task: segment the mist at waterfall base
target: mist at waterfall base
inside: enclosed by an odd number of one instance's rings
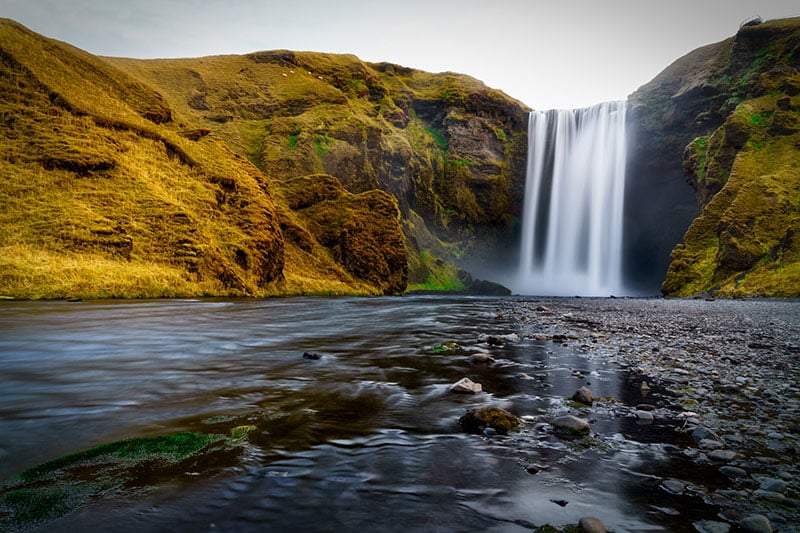
[[[626,103],[622,101],[602,103],[585,109],[536,111],[530,113],[527,170],[518,267],[515,277],[506,281],[516,293],[532,295],[567,296],[599,296],[622,295],[627,294],[622,275],[623,219],[626,155]]]

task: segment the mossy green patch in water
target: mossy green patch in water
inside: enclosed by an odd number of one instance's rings
[[[164,436],[131,438],[106,444],[50,461],[28,469],[0,485],[0,530],[23,529],[61,517],[93,498],[127,487],[151,486],[157,484],[161,475],[182,472],[189,462],[202,459],[218,451],[232,450],[233,446],[245,438],[250,428],[234,428],[229,439],[219,434],[180,433]]]

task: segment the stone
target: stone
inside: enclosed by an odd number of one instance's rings
[[[768,518],[762,515],[756,514],[746,517],[738,522],[739,530],[745,533],[772,533],[773,531],[772,525]]]
[[[731,461],[737,458],[739,454],[731,450],[718,449],[712,451],[708,453],[708,458],[714,461],[727,462]]]
[[[680,480],[672,479],[666,479],[660,485],[662,489],[671,494],[679,495],[683,494],[686,488],[686,484]]]
[[[482,388],[481,384],[473,382],[473,381],[466,377],[464,377],[450,387],[450,392],[466,394],[476,394],[482,392]]]
[[[720,449],[724,447],[723,443],[719,441],[711,439],[703,439],[699,441],[698,446],[702,449],[707,450],[711,450]]]
[[[607,533],[607,530],[601,520],[595,517],[582,517],[579,521],[579,529],[584,533]]]
[[[729,477],[738,478],[742,478],[747,476],[747,471],[743,469],[735,466],[727,465],[720,467],[720,472]]]
[[[644,424],[652,423],[654,420],[654,416],[652,412],[648,411],[637,410],[635,413],[638,422]]]
[[[731,528],[730,524],[724,522],[720,522],[708,520],[696,522],[693,525],[695,529],[699,533],[728,533]]]
[[[703,440],[710,440],[721,441],[720,437],[716,433],[709,429],[703,426],[699,426],[692,431],[691,436],[695,442],[699,442]]]
[[[543,468],[540,464],[532,463],[526,467],[526,471],[530,474],[536,474],[543,470]]]
[[[487,354],[483,353],[473,354],[470,358],[470,363],[475,364],[481,364],[494,363],[495,359],[491,356]]]
[[[303,357],[304,359],[315,360],[319,360],[323,357],[320,353],[316,352],[304,352]]]
[[[510,412],[502,408],[494,406],[477,409],[472,409],[468,411],[459,419],[459,423],[464,430],[470,433],[481,434],[486,435],[485,429],[491,429],[497,433],[505,435],[511,431],[517,431],[521,424],[521,420]]]
[[[586,405],[592,405],[593,401],[593,394],[591,390],[586,386],[582,386],[573,394],[572,399],[574,401]]]
[[[759,489],[761,490],[781,493],[785,493],[787,488],[786,483],[782,479],[772,478],[761,478]]]
[[[591,430],[589,424],[586,420],[570,415],[565,415],[554,418],[551,423],[556,430],[565,433],[582,434],[587,433]]]
[[[774,503],[782,504],[786,499],[785,495],[779,492],[758,489],[753,492],[753,496],[755,499],[762,500]]]

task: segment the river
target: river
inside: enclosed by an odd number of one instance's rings
[[[645,397],[627,365],[573,342],[545,336],[546,324],[519,320],[518,307],[541,305],[534,299],[438,296],[412,296],[396,298],[296,298],[261,300],[182,300],[127,302],[1,302],[0,313],[0,478],[7,478],[35,464],[117,439],[182,431],[214,432],[216,420],[244,416],[255,425],[238,460],[198,476],[190,475],[143,494],[115,494],[85,506],[46,527],[46,531],[526,531],[535,525],[576,523],[582,516],[597,516],[614,531],[683,530],[697,520],[715,516],[715,508],[702,500],[671,499],[659,486],[660,479],[719,479],[716,465],[699,465],[682,451],[691,439],[676,429],[677,421],[666,418],[644,426],[635,416],[621,416],[621,407],[646,403],[658,407],[669,398],[656,387]],[[587,382],[596,397],[615,398],[583,412],[602,439],[586,447],[548,432],[544,420],[573,408],[567,398]],[[489,405],[501,406],[528,420],[521,431],[504,437],[463,433],[457,422],[467,409]],[[449,393],[450,386],[464,376],[482,384],[484,392],[475,396]],[[796,327],[796,304],[775,303],[777,313]],[[480,334],[512,335],[503,346],[479,341]],[[494,364],[472,364],[470,354],[491,354]],[[450,340],[463,347],[454,354],[434,348]],[[665,322],[685,304],[673,303],[661,310]],[[636,307],[649,300],[618,300],[612,305]],[[308,351],[322,356],[317,360],[302,357]],[[768,311],[754,320],[771,321]],[[559,305],[554,298],[538,307]]]

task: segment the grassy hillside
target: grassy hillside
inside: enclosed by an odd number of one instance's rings
[[[666,295],[684,296],[705,293],[731,297],[770,296],[800,297],[800,73],[792,66],[784,65],[761,74],[759,82],[763,96],[741,102],[722,126],[707,137],[699,137],[687,147],[685,163],[688,178],[694,183],[703,206],[700,216],[690,225],[683,242],[675,248],[663,288]],[[794,58],[800,62],[800,53],[796,48]]]
[[[282,226],[303,229],[305,222],[288,208],[280,195],[276,196],[266,175],[222,139],[178,112],[156,90],[103,60],[68,45],[39,36],[12,21],[0,19],[0,206],[0,295],[22,298],[80,298],[319,293],[379,294],[386,289],[347,270],[329,249],[316,243],[307,250],[284,238]],[[403,290],[392,284],[390,291]]]
[[[107,59],[130,75],[158,89],[173,109],[226,141],[235,150],[278,183],[304,175],[323,174],[335,176],[352,194],[379,188],[394,196],[400,208],[409,251],[411,282],[422,284],[442,274],[435,262],[424,262],[422,250],[451,262],[479,256],[495,257],[508,250],[523,198],[527,110],[517,102],[467,76],[449,73],[432,74],[388,64],[368,64],[353,56],[306,52],[272,51],[246,55],[167,60]]]

